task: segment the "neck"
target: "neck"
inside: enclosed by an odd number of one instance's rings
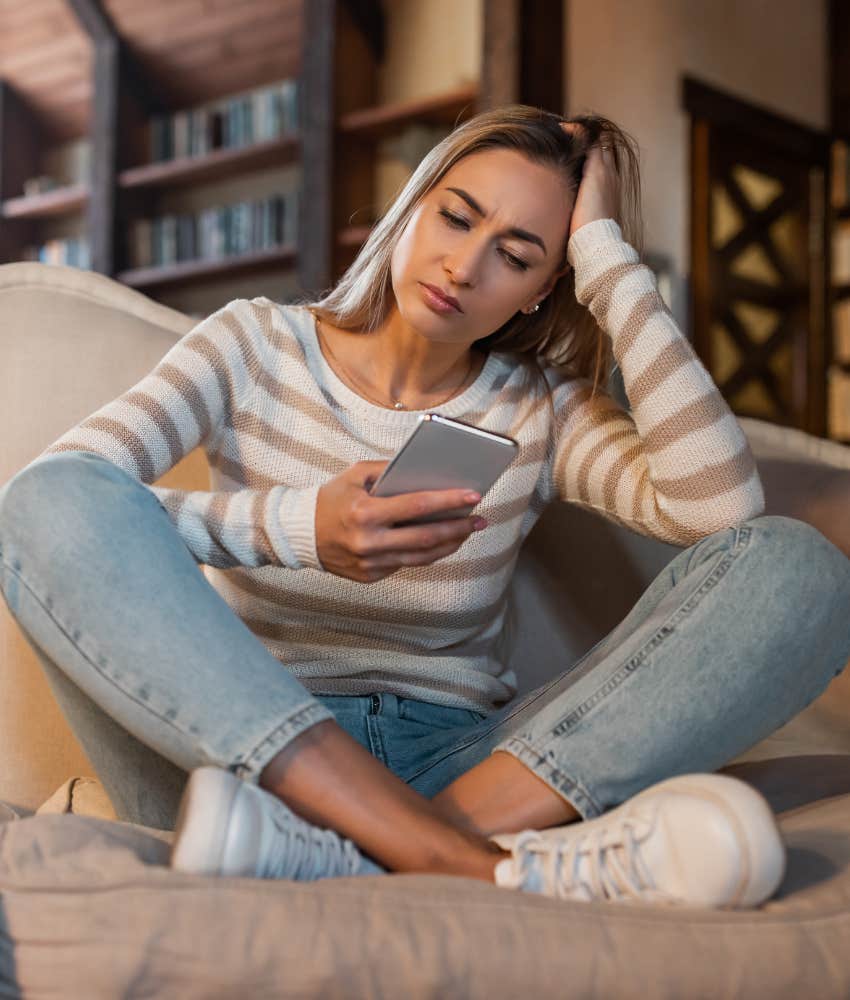
[[[393,309],[381,327],[367,334],[341,330],[323,320],[319,326],[320,335],[338,360],[363,388],[368,388],[389,405],[398,400],[408,409],[421,409],[420,403],[427,403],[437,397],[449,398],[467,386],[479,372],[483,356],[465,343],[444,343],[428,341],[405,324],[397,309]]]

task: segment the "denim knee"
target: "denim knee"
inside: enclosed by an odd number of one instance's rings
[[[0,491],[0,554],[12,547],[30,552],[41,547],[37,540],[43,539],[44,555],[52,562],[59,561],[66,546],[61,542],[75,536],[98,533],[100,524],[99,503],[103,487],[144,491],[151,503],[158,504],[156,497],[118,466],[101,456],[89,452],[67,451],[53,453],[30,463],[9,480]]]
[[[0,490],[0,519],[9,518],[11,509],[26,509],[38,506],[41,500],[47,502],[63,495],[71,483],[89,474],[92,469],[112,469],[123,475],[123,471],[103,457],[89,452],[73,451],[63,451],[44,456],[30,463],[14,475]]]
[[[751,532],[750,545],[758,545],[767,558],[775,559],[783,568],[792,568],[799,572],[815,575],[824,571],[831,577],[850,585],[850,559],[818,529],[807,522],[792,517],[776,515],[765,515],[748,520],[736,530],[740,532],[745,528]]]
[[[850,625],[845,624],[850,605],[850,559],[819,530],[807,522],[786,516],[768,515],[748,520],[737,530],[749,532],[748,547],[759,556],[757,560],[763,587],[781,588],[785,602],[793,614],[812,616],[816,611],[819,618],[834,624],[836,631],[843,631],[850,652]]]

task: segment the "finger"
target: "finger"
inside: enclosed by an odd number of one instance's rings
[[[396,528],[390,527],[384,529],[373,538],[372,551],[384,553],[412,551],[423,551],[450,543],[461,544],[474,530],[474,520],[484,520],[465,517],[450,520],[434,522],[425,525],[409,526]]]
[[[560,124],[562,129],[572,135],[579,136],[583,129],[579,123],[571,122],[561,122]]]
[[[389,526],[400,523],[416,520],[427,515],[463,509],[470,509],[480,500],[480,495],[476,492],[464,489],[417,491],[384,498],[377,497],[370,500],[368,521],[375,525]]]
[[[614,173],[616,166],[616,160],[614,154],[613,148],[603,148],[599,145],[595,145],[589,149],[585,159],[583,171],[583,177],[594,171]]]

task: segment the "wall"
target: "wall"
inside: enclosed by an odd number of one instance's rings
[[[688,75],[812,127],[825,128],[828,122],[826,0],[641,0],[566,0],[567,95],[569,111],[595,110],[617,122],[633,136],[640,147],[647,250],[671,256],[672,267],[671,306],[683,329],[688,329],[687,276],[689,262],[689,118],[680,106],[681,76]]]

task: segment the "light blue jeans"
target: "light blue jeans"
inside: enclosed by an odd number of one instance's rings
[[[22,470],[0,490],[0,583],[7,605],[32,645],[75,734],[88,754],[121,819],[170,829],[188,770],[213,763],[255,782],[268,761],[309,727],[331,718],[408,784],[430,798],[497,749],[511,753],[587,818],[595,817],[665,777],[681,773],[714,771],[791,719],[819,695],[850,658],[850,561],[816,529],[798,520],[766,515],[710,535],[675,555],[620,624],[558,677],[487,715],[378,692],[365,696],[314,696],[270,653],[208,582],[153,493],[112,463],[88,452],[66,452],[45,457]]]

